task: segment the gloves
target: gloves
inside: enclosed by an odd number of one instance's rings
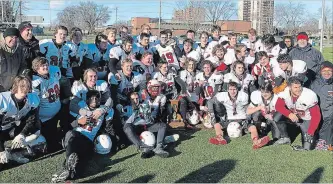
[[[8,151],[4,150],[6,151],[0,152],[0,164],[3,164],[8,163],[9,158],[10,160],[10,155]]]
[[[26,145],[25,136],[21,134],[20,134],[16,136],[12,142],[12,147],[10,148],[14,149],[21,148],[21,147]]]

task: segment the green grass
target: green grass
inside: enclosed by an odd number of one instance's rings
[[[329,47],[324,47],[323,49],[323,53],[324,59],[329,61],[332,62],[333,62],[333,46]],[[319,50],[320,48],[316,46],[315,48]]]
[[[213,130],[201,130],[191,135],[183,133],[181,135],[182,141],[177,145],[170,146],[169,149],[172,157],[164,159],[156,157],[148,159],[141,159],[139,154],[133,146],[127,148],[113,155],[103,156],[99,155],[95,155],[88,165],[84,173],[86,177],[79,179],[73,182],[115,182],[119,183],[130,182],[143,182],[164,183],[179,182],[183,183],[188,182],[208,182],[212,183],[219,182],[234,182],[238,183],[243,182],[254,183],[261,182],[268,183],[272,182],[277,183],[321,182],[332,183],[333,175],[332,153],[325,151],[319,151],[299,152],[291,150],[291,147],[287,145],[279,146],[268,146],[255,151],[252,148],[249,134],[234,140],[229,144],[224,146],[216,146],[208,143],[209,137],[213,135]],[[64,158],[64,153],[52,157],[36,161],[0,172],[0,182],[4,183],[13,182],[50,182],[51,175],[60,169]],[[296,139],[295,144],[300,144],[300,136]]]

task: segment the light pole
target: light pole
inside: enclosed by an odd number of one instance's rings
[[[324,30],[324,16],[325,4],[325,0],[322,0],[322,15],[321,20],[322,18],[321,25],[321,32],[320,47],[320,52],[323,52],[323,44]]]

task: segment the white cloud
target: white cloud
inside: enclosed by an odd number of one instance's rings
[[[62,7],[65,3],[65,0],[51,0],[50,2],[50,6],[51,10],[53,8],[58,8]]]

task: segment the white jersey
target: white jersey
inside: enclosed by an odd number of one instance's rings
[[[150,81],[149,80],[151,77],[155,69],[154,64],[148,66],[144,65],[141,61],[137,60],[134,60],[133,65],[133,71],[135,71],[141,74],[146,77],[146,81]]]
[[[144,76],[137,72],[132,72],[131,76],[129,78],[124,75],[123,72],[119,72],[120,76],[120,80],[119,81],[113,73],[110,73],[108,77],[108,81],[110,85],[118,85],[117,94],[117,99],[129,102],[128,95],[133,92],[138,90],[136,89],[139,88],[141,88],[139,90],[142,90],[143,87],[141,86],[145,86],[146,82],[145,76]]]
[[[259,39],[254,42],[250,42],[250,40],[248,39],[243,39],[241,42],[241,43],[246,45],[247,48],[249,48],[255,52],[257,52],[261,51],[261,50],[263,46],[262,41],[261,43],[261,39]]]
[[[196,51],[201,54],[202,57],[205,58],[209,57],[210,53],[210,49],[208,47],[209,42],[208,44],[207,42],[207,45],[203,48],[201,47],[201,43],[199,43],[198,46],[195,51]]]
[[[108,42],[107,47],[108,50],[110,50],[114,47],[117,47],[121,45],[121,40],[116,40],[116,43],[114,44],[110,44],[112,43]]]
[[[265,112],[261,112],[264,117],[267,114],[272,114],[276,112],[276,108],[275,107],[278,97],[278,95],[273,95],[272,98],[265,103],[262,97],[261,92],[260,90],[256,90],[258,91],[253,91],[250,98],[251,102],[249,106],[252,107],[258,107],[256,106],[264,105],[266,110]]]
[[[187,89],[191,96],[190,97],[191,101],[194,102],[198,102],[199,98],[199,97],[195,92],[195,88],[199,85],[196,82],[195,73],[192,74],[186,70],[181,70],[179,74],[180,78],[181,79],[185,82],[186,86]]]
[[[151,110],[151,115],[153,118],[154,119],[156,118],[160,111],[161,107],[165,107],[166,101],[166,96],[162,95],[164,94],[160,94],[153,100],[150,98],[147,99],[144,103],[148,104],[150,106]]]
[[[237,59],[235,53],[235,49],[228,46],[226,49],[227,49],[227,52],[224,56],[225,63],[226,65],[230,65],[234,63]]]
[[[280,54],[287,53],[287,49],[285,48],[286,49],[281,49],[279,45],[280,44],[277,44],[270,49],[267,49],[264,45],[262,42],[259,48],[259,51],[263,51],[267,52],[267,53],[270,58],[275,58],[276,60],[279,55]]]
[[[159,72],[154,72],[152,75],[152,79],[155,79],[161,83],[164,88],[164,95],[168,96],[169,98],[170,94],[172,96],[171,98],[173,99],[177,97],[177,90],[176,88],[174,79],[175,75],[172,73],[170,72],[166,74],[168,75],[163,75],[162,73],[158,71]]]
[[[52,39],[44,39],[39,42],[40,52],[45,56],[49,63],[49,65],[57,66],[60,68],[69,68],[69,54],[73,54],[74,57],[74,53],[70,53],[70,49],[69,44],[66,43],[66,42],[62,44],[61,48],[58,48],[55,44]]]
[[[226,109],[227,113],[227,120],[242,120],[246,119],[247,116],[246,111],[248,103],[248,96],[245,92],[239,91],[234,105],[229,96],[228,92],[221,92],[216,94],[216,99],[224,105]],[[234,106],[236,106],[236,109],[234,109]]]
[[[278,94],[278,97],[284,100],[287,107],[290,110],[294,113],[298,115],[299,117],[300,118],[304,120],[311,120],[311,117],[309,109],[318,104],[318,102],[317,95],[311,90],[307,88],[303,87],[302,90],[301,94],[294,103],[290,94],[290,90],[288,86],[284,91]]]
[[[86,97],[87,92],[89,91],[88,87],[83,82],[79,81],[75,81],[71,89],[72,94],[77,97],[85,101],[87,100]],[[109,92],[108,83],[103,80],[97,80],[96,83],[95,87],[94,85],[94,90],[98,91],[102,94]]]
[[[174,51],[173,47],[171,46],[162,46],[159,44],[158,43],[155,47],[156,53],[157,51],[160,57],[165,59],[168,63],[169,68],[170,67],[173,67],[177,70],[181,69],[180,68],[179,62]]]
[[[97,72],[98,78],[99,79],[104,79],[107,77],[108,71],[109,54],[110,50],[107,49],[103,52],[100,51],[96,45],[96,44],[91,43],[93,44],[88,44],[88,51],[86,57],[92,60],[97,67],[98,65],[97,69],[98,73]]]
[[[265,80],[272,82],[273,87],[275,86],[274,82],[275,80],[275,76],[273,71],[274,71],[276,66],[275,66],[271,63],[269,63],[265,66],[261,66],[260,63],[257,63],[252,70],[251,74],[254,76],[263,76]]]
[[[282,70],[280,67],[275,67],[273,70],[273,74],[274,72],[275,77],[279,77],[280,76],[284,78],[285,79],[287,79],[292,76],[298,76],[299,74],[303,74],[307,71],[307,67],[305,62],[301,60],[293,60],[292,63],[292,71],[291,69],[290,73]]]
[[[88,50],[88,46],[82,42],[81,41],[78,45],[72,42],[67,42],[66,44],[68,45],[70,49],[69,53],[70,59],[68,63],[66,75],[69,78],[73,78],[72,67],[76,67],[80,66],[83,60],[83,57],[87,54]],[[72,60],[71,61],[71,56],[74,59]]]
[[[217,41],[213,40],[210,42],[209,43],[207,47],[206,51],[204,55],[204,59],[208,58],[212,56],[212,53],[214,46],[218,45],[220,43]]]
[[[61,103],[59,98],[60,96],[60,86],[59,81],[61,77],[61,73],[58,67],[54,66],[49,66],[49,77],[47,78],[37,75],[33,75],[32,82],[32,91],[37,93],[40,99],[39,113],[40,121],[44,122],[54,117],[59,111],[61,107]]]
[[[242,76],[243,78],[242,80],[237,77],[236,76],[233,72],[231,72],[229,73],[224,75],[224,83],[229,83],[230,81],[235,82],[241,86],[241,91],[243,91],[247,93],[248,91],[249,85],[254,82],[254,80],[253,76],[247,73],[244,73],[246,74]]]
[[[220,66],[221,63],[225,61],[223,59],[222,61],[216,56],[211,56],[207,58],[204,60],[209,60],[213,65],[215,68],[219,66]]]
[[[21,122],[22,118],[24,118],[30,111],[35,109],[38,108],[40,101],[38,95],[35,93],[28,93],[27,95],[25,104],[21,110],[17,109],[16,102],[12,99],[11,92],[10,91],[6,92],[0,93],[0,117],[2,118],[0,123],[1,127],[0,129],[3,131],[11,128],[15,126],[19,126]]]
[[[110,59],[114,59],[118,60],[118,63],[116,65],[116,69],[119,70],[121,69],[121,64],[124,59],[130,58],[131,53],[126,53],[122,48],[122,46],[116,46],[118,47],[113,47],[110,51],[109,57]]]

